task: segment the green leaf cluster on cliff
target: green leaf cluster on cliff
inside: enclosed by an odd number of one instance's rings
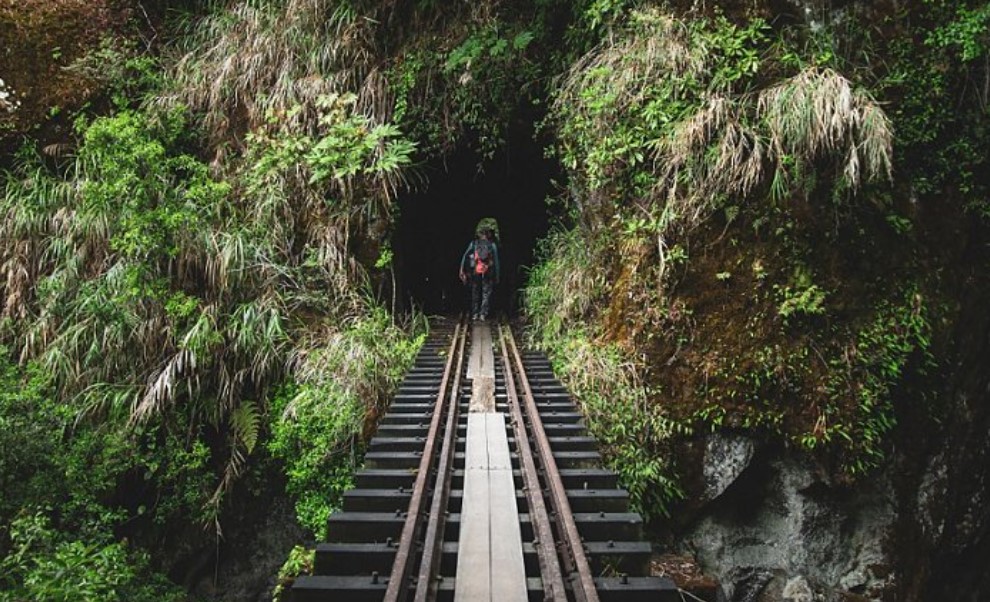
[[[534,341],[547,349],[584,401],[596,434],[613,444],[607,448],[646,513],[666,511],[671,500],[694,488],[686,457],[678,467],[678,443],[693,440],[693,433],[722,429],[745,430],[773,442],[810,451],[838,480],[860,477],[881,463],[899,414],[912,405],[931,405],[935,346],[951,333],[956,262],[962,262],[962,243],[947,232],[962,226],[980,240],[986,183],[976,175],[984,160],[986,115],[968,82],[987,75],[972,55],[986,56],[987,28],[983,5],[917,4],[874,23],[877,11],[863,7],[828,14],[815,25],[770,23],[771,14],[728,9],[708,15],[657,9],[644,2],[615,12],[609,36],[572,64],[555,90],[547,126],[559,136],[554,151],[568,171],[571,224],[550,237],[526,293]]]
[[[151,87],[132,89],[132,73],[110,84],[111,106],[96,118],[84,111],[76,123],[74,140],[46,158],[27,147],[4,179],[0,252],[3,339],[20,362],[36,366],[43,386],[67,424],[58,431],[70,447],[104,442],[105,452],[93,456],[88,470],[64,474],[66,493],[45,495],[34,489],[6,497],[0,527],[11,538],[0,540],[11,591],[39,600],[63,599],[37,583],[60,562],[75,562],[104,582],[92,599],[144,599],[128,589],[125,560],[144,571],[141,552],[128,553],[116,538],[126,534],[157,550],[159,562],[176,562],[183,546],[197,545],[203,525],[220,529],[228,508],[261,493],[265,499],[283,471],[302,523],[317,534],[359,457],[364,436],[422,340],[382,308],[372,291],[387,263],[372,267],[388,232],[394,195],[416,146],[397,127],[360,107],[350,84],[341,80],[280,105],[266,104],[274,90],[264,82],[194,103],[209,82],[191,80],[208,45],[183,46],[218,18],[231,26],[230,13],[218,5],[171,54],[141,63],[145,73],[166,71],[166,77],[144,77]],[[264,109],[229,130],[216,127],[211,118],[222,114],[230,97]],[[296,16],[321,4],[244,3],[244,8]],[[3,415],[27,425],[43,417],[19,403]],[[0,477],[14,480],[30,458],[17,456]],[[66,505],[89,490],[86,506],[70,517]],[[59,466],[47,466],[39,477],[58,479]],[[294,89],[308,74],[290,73]],[[329,75],[337,61],[309,76]],[[58,455],[54,443],[38,455]],[[169,533],[172,550],[158,547]],[[34,545],[40,533],[52,543]],[[130,54],[108,57],[131,63]]]

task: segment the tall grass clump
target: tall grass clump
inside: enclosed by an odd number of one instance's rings
[[[671,502],[683,496],[674,476],[675,468],[669,454],[671,436],[684,430],[681,425],[665,417],[662,410],[654,407],[648,402],[647,387],[636,368],[619,346],[596,340],[583,325],[590,322],[592,305],[601,301],[606,287],[602,273],[593,273],[595,251],[574,230],[557,232],[544,242],[544,252],[549,256],[532,271],[525,295],[525,303],[531,318],[530,333],[533,343],[549,353],[556,372],[578,398],[590,430],[602,445],[606,462],[619,473],[625,487],[629,490],[635,507],[646,516],[666,514]]]
[[[273,117],[287,127],[306,130],[315,128],[318,118],[314,111],[317,99],[323,96],[358,91],[367,84],[366,93],[362,95],[361,112],[369,113],[386,101],[373,86],[374,79],[369,77],[375,33],[374,23],[362,15],[349,3],[336,0],[290,0],[286,2],[245,0],[232,3],[214,2],[202,19],[190,19],[175,51],[177,59],[171,68],[169,89],[160,102],[182,104],[200,115],[211,148],[219,148],[222,143],[243,139],[244,134],[260,126]]]
[[[540,253],[541,261],[531,273],[525,293],[525,303],[530,315],[531,325],[544,339],[552,340],[564,335],[573,323],[583,321],[591,317],[598,306],[606,301],[607,285],[606,272],[599,269],[600,253],[605,247],[601,239],[595,239],[588,232],[584,238],[575,230],[555,229],[541,244]]]

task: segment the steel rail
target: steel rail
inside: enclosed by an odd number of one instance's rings
[[[537,551],[544,592],[544,600],[548,602],[566,602],[567,598],[566,586],[554,544],[553,525],[543,497],[539,476],[525,424],[506,344],[506,336],[511,337],[511,332],[506,333],[507,329],[499,324],[501,355],[505,377],[507,398],[516,445],[516,450],[520,460],[524,487],[535,538],[534,545]]]
[[[408,508],[384,598],[384,602],[399,602],[405,600],[408,593],[408,581],[415,557],[415,540],[422,523],[424,505],[427,488],[437,450],[437,439],[444,416],[447,400],[451,399],[456,407],[456,388],[449,394],[451,376],[455,366],[458,384],[462,365],[464,341],[467,328],[463,321],[456,326],[448,352],[448,356],[439,390],[436,397],[434,410],[421,459],[418,468]]]
[[[513,358],[529,421],[533,436],[536,441],[536,450],[542,464],[550,494],[550,501],[556,515],[556,520],[564,548],[562,558],[566,567],[573,570],[577,577],[572,587],[575,598],[580,602],[598,602],[599,598],[589,563],[582,544],[561,477],[560,477],[550,444],[545,432],[519,352],[513,337],[508,336],[508,346]]]
[[[459,398],[463,361],[465,353],[466,327],[465,334],[459,341],[458,361],[448,403],[446,425],[432,497],[429,518],[424,539],[423,549],[414,598],[415,602],[425,602],[429,599],[434,599],[438,584],[434,577],[438,572],[440,555],[446,523],[446,511],[448,504],[453,467],[459,409]]]

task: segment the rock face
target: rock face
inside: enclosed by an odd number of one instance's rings
[[[901,599],[978,601],[990,598],[990,431],[990,375],[986,361],[990,346],[990,317],[985,309],[990,295],[974,292],[962,311],[954,339],[958,342],[953,354],[945,361],[952,374],[944,393],[947,410],[937,426],[920,435],[906,433],[901,448],[915,456],[912,463],[905,462],[899,498],[904,506],[900,523],[897,560],[905,583]]]
[[[750,438],[739,435],[715,433],[706,442],[703,471],[705,489],[704,500],[713,500],[722,494],[739,476],[751,462],[755,449],[755,442]]]
[[[243,509],[251,518],[230,522],[218,551],[216,541],[207,543],[204,539],[186,536],[181,556],[176,556],[169,572],[171,578],[185,588],[198,599],[220,602],[270,602],[280,568],[295,545],[305,540],[306,534],[296,521],[293,506],[288,498],[280,496],[255,500],[257,507]]]
[[[706,441],[703,465],[695,469],[704,476],[696,494],[706,501],[681,538],[681,545],[695,555],[702,569],[720,582],[726,600],[741,602],[863,600],[890,601],[985,601],[990,590],[990,431],[990,376],[984,364],[990,349],[990,316],[982,309],[990,300],[977,293],[957,315],[958,328],[943,364],[945,388],[934,406],[947,409],[933,417],[923,404],[900,400],[899,424],[887,463],[853,485],[832,483],[826,471],[793,449],[761,448],[741,434],[714,434]]]
[[[881,599],[892,590],[893,577],[885,550],[897,517],[891,484],[881,477],[852,492],[838,490],[822,480],[816,466],[779,453],[759,453],[712,504],[683,540],[693,550],[701,565],[720,581],[727,599],[742,602],[781,600],[803,601],[836,599],[843,593],[859,594],[869,599]]]
[[[927,395],[913,395],[911,384],[894,393],[898,424],[886,449],[887,462],[851,485],[833,482],[828,473],[793,449],[747,447],[740,435],[714,435],[705,442],[704,462],[684,472],[704,476],[690,495],[706,501],[684,531],[679,543],[696,557],[702,569],[720,582],[725,600],[750,602],[873,601],[907,602],[945,600],[973,602],[990,600],[990,372],[987,358],[990,353],[990,293],[985,267],[990,247],[972,226],[956,228],[935,247],[948,267],[943,290],[960,305],[946,312],[935,354],[939,365],[916,388],[929,390]],[[766,3],[777,16],[786,15],[817,31],[825,21],[837,24],[853,12],[883,31],[900,21],[891,17],[912,3],[802,0],[776,0]]]

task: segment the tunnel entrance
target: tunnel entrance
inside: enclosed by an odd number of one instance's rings
[[[525,284],[528,267],[533,264],[536,241],[547,234],[551,218],[546,200],[553,192],[554,180],[560,178],[556,162],[545,158],[542,144],[535,142],[530,129],[510,137],[509,143],[491,159],[480,164],[478,156],[468,152],[455,153],[444,161],[438,160],[424,167],[427,183],[422,190],[408,193],[399,198],[400,213],[394,243],[401,295],[407,306],[411,304],[428,313],[456,313],[467,309],[469,290],[457,278],[458,264],[474,234],[475,226],[482,217],[495,217],[500,227],[499,249],[501,264],[501,281],[494,294],[493,311],[514,315],[518,308],[520,290]]]

